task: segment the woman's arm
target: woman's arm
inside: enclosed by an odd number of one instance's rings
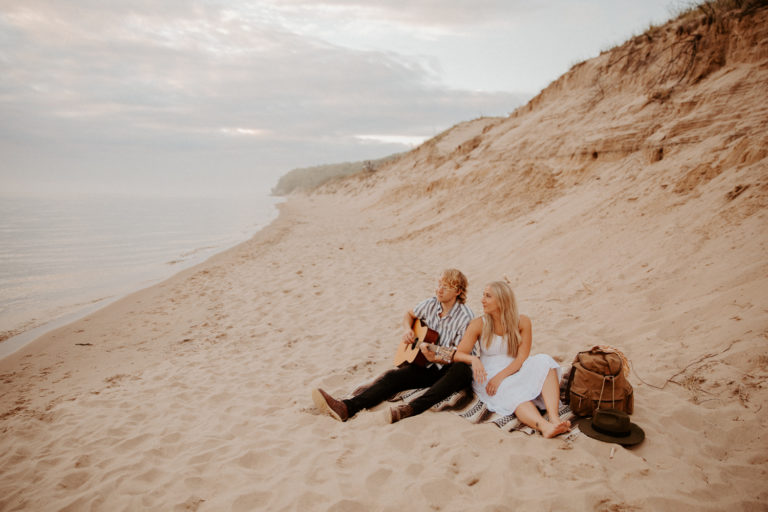
[[[483,322],[482,316],[474,319],[470,322],[454,355],[453,362],[463,362],[472,366],[474,378],[479,382],[484,382],[487,376],[483,365],[479,357],[471,354],[474,346],[481,335]]]
[[[481,316],[470,321],[460,342],[457,348],[456,354],[454,356],[454,361],[470,363],[472,358],[477,357],[471,355],[472,350],[482,331],[482,325],[483,321]]]

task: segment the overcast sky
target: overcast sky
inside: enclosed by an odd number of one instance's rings
[[[0,195],[156,190],[166,192],[267,191],[281,174],[295,167],[375,158],[405,150],[459,122],[482,116],[506,116],[575,64],[669,19],[680,6],[681,0],[399,0],[383,1],[328,0],[0,0]]]

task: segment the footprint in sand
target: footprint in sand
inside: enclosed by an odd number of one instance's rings
[[[205,500],[194,495],[191,496],[185,501],[174,506],[174,512],[193,512],[197,511],[200,506],[205,502]]]
[[[233,502],[231,510],[234,512],[250,512],[256,510],[263,510],[268,502],[270,497],[270,492],[255,492],[241,495]]]
[[[268,450],[258,451],[250,450],[243,455],[237,458],[236,461],[242,467],[253,470],[268,466],[273,462],[273,458],[270,454]]]
[[[115,449],[122,452],[129,451],[135,451],[136,448],[145,443],[145,441],[152,439],[154,437],[150,434],[141,434],[120,443],[115,446]]]
[[[58,486],[61,488],[69,490],[76,489],[82,486],[90,477],[90,473],[86,471],[76,471],[66,475],[59,483]]]
[[[374,494],[380,492],[383,487],[390,478],[393,473],[391,469],[381,468],[375,471],[368,476],[365,481],[369,494]]]
[[[165,473],[156,469],[150,469],[139,475],[133,479],[143,483],[151,484],[161,481]]]

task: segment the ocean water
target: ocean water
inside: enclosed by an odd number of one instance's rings
[[[0,339],[20,330],[26,333],[0,342],[0,358],[48,330],[107,304],[120,297],[158,282],[213,255],[248,239],[278,216],[276,206],[280,199],[270,196],[233,195],[214,197],[166,197],[94,196],[83,198],[0,199]]]

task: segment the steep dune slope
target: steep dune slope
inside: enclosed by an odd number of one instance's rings
[[[405,192],[420,198],[459,199],[466,204],[469,189],[475,202],[490,199],[489,209],[507,208],[513,211],[548,201],[592,179],[623,179],[627,190],[680,203],[705,192],[710,181],[726,172],[720,183],[734,186],[723,193],[738,193],[742,187],[754,187],[740,202],[748,205],[736,207],[746,216],[765,205],[765,159],[768,154],[768,104],[765,100],[768,57],[768,17],[764,9],[743,19],[735,12],[710,22],[693,14],[636,38],[572,69],[507,119],[485,118],[461,124],[431,140],[385,171],[389,183],[381,188],[383,197],[398,198]]]
[[[415,265],[454,263],[467,270],[476,285],[509,274],[525,310],[535,317],[537,348],[566,361],[577,351],[596,343],[608,343],[624,349],[633,363],[640,421],[675,447],[655,468],[662,472],[680,457],[697,467],[715,460],[725,466],[698,483],[686,482],[713,499],[753,468],[765,476],[768,446],[761,434],[768,422],[763,406],[768,396],[768,101],[768,8],[746,13],[719,13],[711,18],[696,12],[638,37],[590,61],[579,64],[508,118],[485,118],[463,123],[432,139],[380,173],[335,184],[322,192],[355,197],[380,219],[381,244],[412,252]],[[658,490],[671,493],[680,480],[672,470]]]

